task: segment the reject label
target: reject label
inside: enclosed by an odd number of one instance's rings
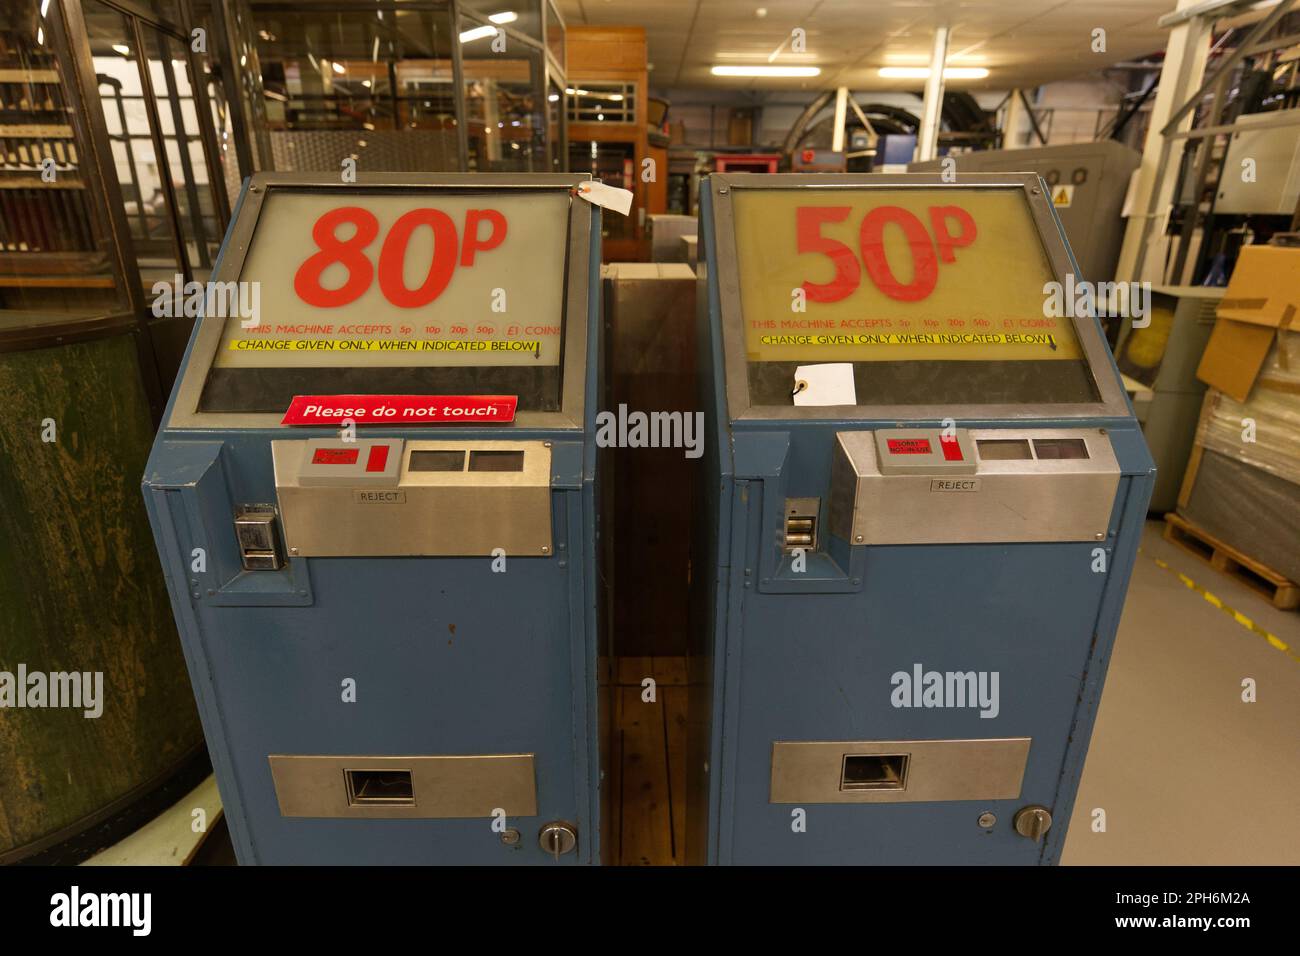
[[[967,478],[963,479],[931,479],[930,492],[976,492],[980,490],[981,479],[977,478]]]

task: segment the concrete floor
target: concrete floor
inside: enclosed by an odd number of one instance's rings
[[[1276,611],[1264,597],[1161,538],[1162,522],[1148,522],[1128,596],[1063,857],[1063,864],[1194,864],[1300,864],[1300,661],[1300,613]],[[1184,585],[1175,572],[1180,572],[1291,647],[1287,654]],[[1242,680],[1255,679],[1257,703],[1242,702]],[[1092,819],[1094,808],[1106,810],[1106,832],[1093,832]],[[1167,561],[1169,570],[1159,567],[1154,559]]]

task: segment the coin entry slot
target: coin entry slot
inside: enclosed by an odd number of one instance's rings
[[[1029,441],[1024,439],[977,439],[976,443],[980,460],[989,461],[1022,460],[1033,460]]]
[[[459,472],[464,471],[465,450],[412,450],[409,459],[409,472]]]
[[[818,513],[820,509],[820,498],[787,498],[785,504],[783,551],[791,552],[799,548],[807,552],[816,550],[818,530]]]
[[[415,806],[411,770],[344,770],[349,806]]]
[[[1036,457],[1041,460],[1089,459],[1086,443],[1082,438],[1059,438],[1057,439],[1034,439],[1034,446]]]
[[[517,451],[482,450],[470,452],[469,465],[469,472],[522,472],[524,468],[524,451]]]
[[[881,754],[859,755],[847,754],[843,758],[840,791],[889,790],[904,790],[910,757],[906,754]]]

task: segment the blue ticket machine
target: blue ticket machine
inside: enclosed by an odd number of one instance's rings
[[[366,176],[347,186],[318,175],[256,175],[245,187],[211,283],[173,292],[178,299],[199,295],[204,305],[144,477],[145,495],[236,852],[244,864],[587,864],[601,860],[598,662],[594,427],[598,341],[599,210],[575,195],[579,174]]]
[[[1078,293],[1077,270],[1040,180],[1030,174],[980,174],[950,184],[933,175],[714,175],[702,191],[700,309],[708,441],[693,573],[699,624],[690,660],[688,855],[698,863],[1039,864],[1059,861],[1152,485],[1154,468],[1089,301]]]

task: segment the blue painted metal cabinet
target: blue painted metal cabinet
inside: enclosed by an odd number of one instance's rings
[[[260,330],[210,312],[199,321],[144,478],[145,494],[237,855],[244,864],[570,864],[602,861],[601,732],[605,712],[597,672],[609,662],[599,643],[594,430],[599,325],[599,212],[572,194],[582,176],[385,176],[346,186],[306,177],[266,175],[247,183],[214,280],[261,281]],[[443,244],[438,210],[460,231],[460,249],[431,246],[456,264],[444,300],[407,308],[379,300],[376,286],[348,305],[312,309],[289,297],[298,263],[312,253],[312,218],[358,207],[343,215],[359,221],[373,211],[380,235],[363,252],[382,266],[396,222],[411,212]],[[495,425],[358,425],[353,443],[337,428],[295,428],[279,422],[293,394],[516,395],[514,422]],[[535,338],[527,363],[499,364],[477,352],[468,364],[415,357],[400,365],[375,362],[377,343],[407,334],[415,343],[454,340],[458,321],[468,328],[461,342]],[[363,342],[357,354],[313,364],[231,364],[220,356],[256,335],[271,341]],[[270,522],[281,557],[251,570],[234,525],[237,513]],[[363,461],[376,444],[389,477],[330,478],[331,462]],[[416,261],[422,229],[409,229],[403,289],[421,289]],[[519,282],[530,270],[541,273],[542,292]],[[510,537],[527,524],[535,548]],[[341,289],[343,276],[326,274],[321,287]],[[502,289],[507,307],[500,315],[489,305]]]
[[[708,442],[698,495],[703,504],[692,560],[695,624],[690,662],[687,855],[698,864],[1051,864],[1060,857],[1153,482],[1153,465],[1093,315],[1052,315],[1042,297],[1076,268],[1037,176],[964,175],[954,185],[930,176],[849,176],[713,176],[702,197],[699,323]],[[849,375],[857,401],[801,405],[793,397],[820,374]],[[956,294],[933,304],[915,290],[929,281],[935,298],[953,283]]]

